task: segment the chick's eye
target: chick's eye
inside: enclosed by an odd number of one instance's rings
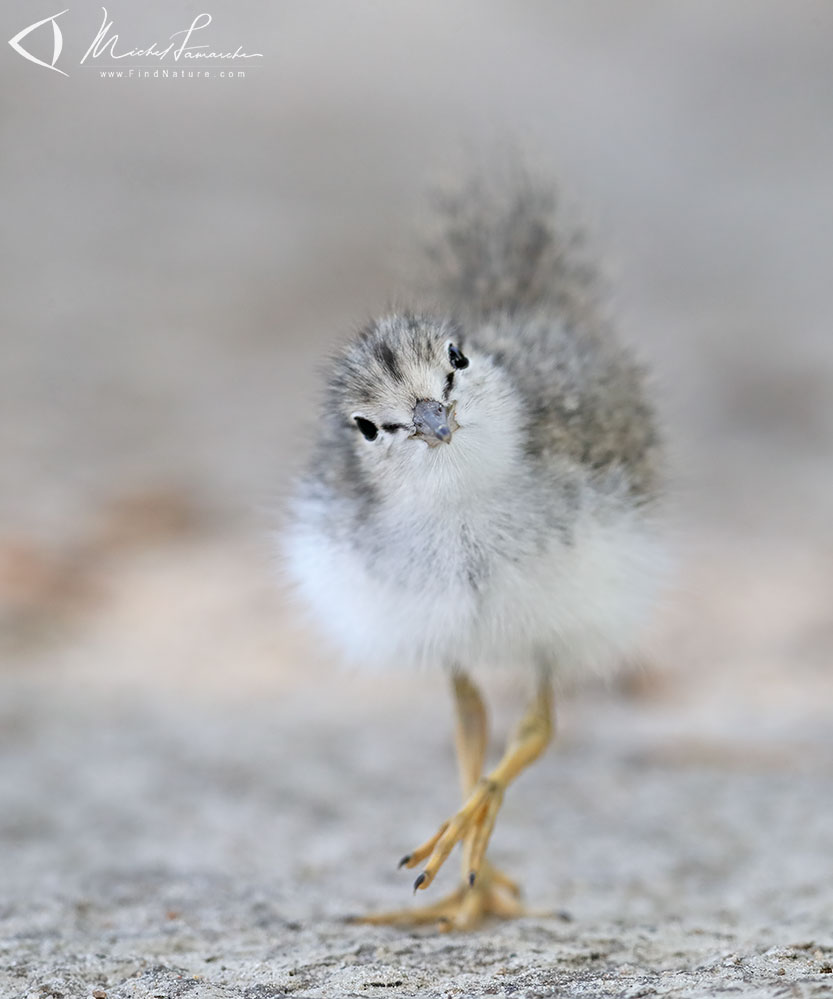
[[[448,348],[448,354],[450,362],[455,369],[461,369],[465,368],[469,365],[469,361],[456,345],[450,344]]]
[[[371,421],[357,415],[354,419],[357,426],[365,438],[369,441],[375,440],[378,434],[378,427]]]

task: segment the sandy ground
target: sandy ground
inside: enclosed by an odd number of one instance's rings
[[[409,875],[394,872],[394,860],[455,804],[446,708],[436,710],[436,693],[413,685],[368,708],[368,688],[339,689],[339,710],[313,692],[293,691],[241,709],[102,698],[62,687],[49,705],[21,685],[3,705],[4,748],[14,750],[12,773],[4,773],[3,870],[3,996],[83,996],[100,989],[110,996],[550,996],[830,995],[833,942],[830,933],[832,744],[822,733],[804,732],[796,741],[669,736],[665,711],[596,700],[571,704],[560,745],[510,796],[494,844],[494,857],[524,880],[533,917],[454,937],[344,925],[344,915],[410,902]]]
[[[393,871],[396,858],[454,805],[453,761],[432,697],[416,686],[369,710],[362,690],[339,691],[340,711],[310,693],[286,695],[244,710],[110,701],[61,688],[59,701],[35,706],[24,686],[3,704],[4,749],[14,750],[12,774],[4,773],[3,855],[3,965],[0,986],[3,996],[180,996],[528,996],[761,995],[828,996],[831,988],[830,851],[832,746],[808,732],[787,748],[764,740],[684,741],[657,733],[668,721],[663,713],[596,702],[573,705],[559,748],[511,793],[495,840],[494,856],[527,884],[530,907],[544,914],[454,937],[344,925],[345,914],[410,902],[409,877]]]
[[[86,24],[98,28],[100,8],[77,3],[63,20],[68,79],[32,66],[3,45],[0,453],[0,995],[14,999],[414,996],[828,996],[833,994],[833,524],[833,316],[828,275],[833,227],[833,8],[826,2],[515,4],[461,0],[399,3],[217,4],[217,36],[261,46],[268,58],[242,88],[118,86],[77,68]],[[524,884],[531,915],[466,936],[379,930],[347,924],[344,916],[411,903],[411,875],[395,863],[457,805],[449,697],[443,677],[345,674],[276,585],[269,540],[288,478],[303,456],[315,410],[317,364],[329,345],[401,288],[409,228],[426,183],[450,173],[462,143],[527,139],[540,164],[553,164],[614,278],[611,312],[652,368],[673,456],[679,574],[637,666],[609,685],[563,692],[557,744],[509,793],[494,839],[494,859]],[[124,39],[147,39],[181,26],[169,4],[149,3],[114,12]],[[524,705],[525,676],[484,678],[496,716],[493,756]],[[12,0],[0,16],[5,39],[33,20],[31,4]],[[428,896],[455,884],[451,867]]]

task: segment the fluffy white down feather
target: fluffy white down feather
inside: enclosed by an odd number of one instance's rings
[[[459,428],[450,444],[433,447],[394,434],[368,445],[383,498],[373,515],[376,550],[372,563],[360,540],[342,526],[350,517],[344,497],[298,494],[282,544],[286,566],[314,620],[350,663],[376,668],[459,665],[468,670],[495,664],[526,668],[543,657],[560,671],[609,669],[633,651],[639,631],[654,602],[666,568],[664,550],[652,516],[632,502],[614,473],[601,482],[575,463],[553,463],[546,477],[531,472],[519,435],[524,420],[517,397],[487,357],[472,354],[471,374],[458,393]],[[541,532],[542,511],[564,506],[558,483],[566,479],[573,484],[571,508],[563,513],[570,530]],[[466,575],[474,544],[480,572],[476,587]]]

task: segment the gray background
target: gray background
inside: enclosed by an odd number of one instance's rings
[[[221,3],[206,34],[219,45],[265,53],[243,80],[110,80],[77,63],[101,23],[100,7],[80,2],[61,18],[67,79],[0,51],[3,219],[0,278],[0,851],[0,995],[150,996],[524,995],[822,995],[832,982],[833,672],[833,435],[830,259],[833,240],[833,6],[814,2],[334,3]],[[559,745],[511,791],[494,842],[496,859],[526,881],[531,908],[547,914],[451,939],[343,926],[343,914],[408,902],[408,881],[392,864],[456,805],[449,708],[442,676],[345,674],[302,622],[275,578],[269,531],[314,427],[319,362],[329,346],[406,289],[426,188],[492,158],[517,143],[539,170],[559,177],[567,217],[583,219],[606,273],[619,329],[650,364],[673,453],[677,579],[636,666],[607,688],[592,684],[563,698]],[[155,3],[107,8],[127,48],[184,28],[202,7]],[[524,702],[524,677],[492,677],[486,682],[501,738]],[[57,8],[12,1],[0,15],[2,41]],[[23,42],[44,58],[49,37]]]

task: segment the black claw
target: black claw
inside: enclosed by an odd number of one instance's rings
[[[408,864],[411,858],[411,854],[408,854],[404,856],[401,859],[398,864],[398,869],[400,869]]]
[[[470,871],[468,876],[468,880],[469,886],[473,886],[475,882],[476,878],[476,871]]]
[[[413,889],[414,893],[418,890],[425,881],[427,876],[425,872],[419,874],[414,883]]]

